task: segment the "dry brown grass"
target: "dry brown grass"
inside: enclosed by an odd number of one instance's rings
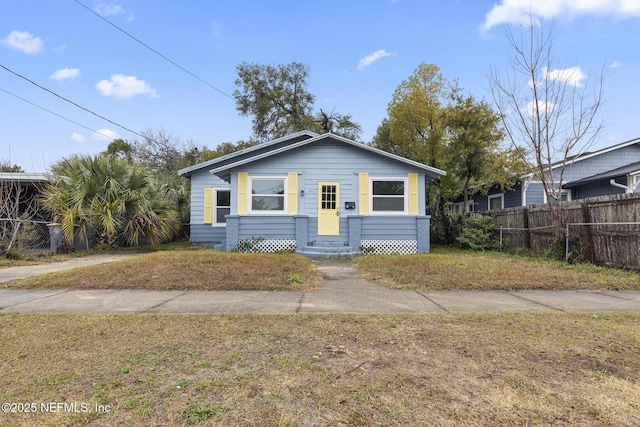
[[[260,254],[224,253],[207,250],[178,250],[148,253],[121,261],[51,274],[10,282],[7,286],[17,288],[114,289],[186,290],[271,290],[288,291],[311,290],[316,289],[321,281],[312,262],[308,258],[294,254]]]
[[[445,290],[513,290],[532,289],[555,290],[640,290],[640,276],[633,272],[610,269],[587,265],[566,265],[562,263],[495,253],[476,253],[468,251],[438,249],[429,254],[419,255],[361,256],[354,258],[354,264],[364,272],[364,278],[391,288],[400,289]]]
[[[528,426],[635,426],[640,424],[640,314],[507,314],[490,315],[290,315],[76,315],[0,314],[0,402],[74,402],[109,405],[109,413],[40,413],[30,414],[0,413],[0,426],[119,425],[173,426],[182,425],[217,426],[374,426],[494,426],[499,425]]]

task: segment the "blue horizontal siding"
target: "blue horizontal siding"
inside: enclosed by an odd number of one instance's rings
[[[417,221],[415,217],[399,216],[362,216],[362,225],[361,238],[364,240],[374,239],[393,240],[413,240],[417,238]]]
[[[239,239],[255,238],[274,239],[295,239],[295,218],[291,216],[253,215],[248,215],[239,217],[239,226],[238,235]]]
[[[205,244],[211,244],[224,242],[226,238],[226,227],[213,227],[208,224],[193,224],[193,222],[190,226],[190,241],[194,243]]]

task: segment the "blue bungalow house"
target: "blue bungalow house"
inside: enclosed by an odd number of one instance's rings
[[[593,152],[580,155],[568,162],[565,168],[560,196],[563,201],[580,199],[591,197],[640,192],[640,138],[638,138]],[[467,207],[467,211],[486,211],[521,206],[543,204],[548,202],[548,198],[544,191],[542,183],[532,174],[526,174],[518,181],[512,190],[504,192],[497,188],[490,189],[487,195],[475,194]],[[454,212],[461,212],[463,203],[460,199],[452,207]],[[555,165],[552,169],[555,173],[559,173],[560,165]]]
[[[441,177],[445,172],[330,133],[321,135],[306,130],[180,170],[178,174],[191,180],[191,242],[214,246],[216,250],[229,251],[237,248],[268,252],[293,249],[300,253],[311,255],[342,254],[348,255],[364,251],[378,253],[424,253],[430,250],[430,217],[425,214],[425,182]]]

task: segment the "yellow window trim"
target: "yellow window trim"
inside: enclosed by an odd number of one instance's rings
[[[369,173],[360,173],[358,187],[359,185],[359,215],[368,215],[369,211]]]
[[[249,186],[248,173],[246,172],[238,172],[238,201],[237,199],[238,207],[238,215],[246,215],[248,212],[248,184]]]
[[[204,217],[204,224],[212,224],[213,220],[213,188],[205,188],[204,191],[204,213],[203,211]]]
[[[287,193],[288,191],[288,215],[296,215],[298,212],[298,172],[289,172],[288,175],[287,184],[288,188]]]
[[[408,194],[409,198],[408,203],[408,215],[418,215],[419,208],[418,185],[418,173],[408,173]]]

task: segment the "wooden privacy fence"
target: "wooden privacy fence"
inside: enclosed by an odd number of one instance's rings
[[[494,217],[501,226],[501,247],[509,250],[526,249],[538,255],[562,252],[566,260],[591,263],[622,268],[640,269],[640,194],[624,194],[622,195],[606,196],[563,202],[561,227],[556,224],[548,205],[539,205],[511,208],[481,213]]]

